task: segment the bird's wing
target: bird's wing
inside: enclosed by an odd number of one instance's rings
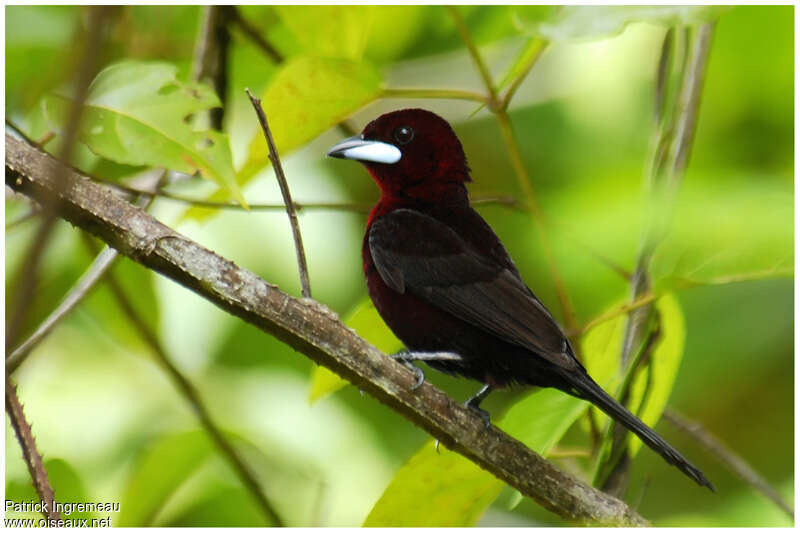
[[[408,292],[459,318],[509,342],[526,348],[560,367],[571,369],[576,367],[577,362],[572,355],[565,337],[546,308],[530,291],[515,273],[491,258],[480,254],[447,225],[427,215],[408,209],[399,209],[377,219],[371,226],[368,239],[370,251],[379,275],[388,286],[400,293]]]

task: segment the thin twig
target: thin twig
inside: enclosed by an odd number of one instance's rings
[[[663,418],[698,441],[706,450],[729,470],[745,482],[771,500],[793,520],[794,516],[794,508],[782,498],[778,491],[774,488],[740,456],[730,449],[714,435],[699,423],[672,409],[668,408],[663,411]]]
[[[107,180],[92,176],[93,180],[129,193],[151,195],[204,208],[249,211],[266,211],[285,210],[286,206],[282,203],[256,204],[248,204],[247,209],[238,203],[210,201],[183,195],[160,189],[156,192],[151,189],[124,184],[116,181]],[[293,202],[294,209],[298,213],[308,210],[322,210],[363,213],[369,213],[374,206],[374,202]],[[520,209],[524,207],[511,195],[488,195],[472,197],[470,201],[474,205],[498,205],[511,208]]]
[[[269,158],[272,163],[275,174],[278,181],[291,227],[295,245],[302,295],[310,299],[311,294],[307,263],[297,216],[288,185],[266,117],[259,99],[253,96],[249,89],[245,90],[256,112],[269,149]]]
[[[57,220],[56,212],[58,193],[50,197],[40,199],[43,215],[40,225],[13,279],[12,286],[19,288],[14,300],[16,308],[6,327],[6,353],[17,343],[33,299],[37,282],[39,265]],[[110,15],[112,7],[89,7],[88,35],[76,78],[74,97],[67,116],[60,155],[60,160],[66,163],[70,161],[72,150],[78,135],[78,131],[83,110],[83,104],[88,94],[89,85],[99,67],[98,51],[103,50],[104,37],[107,30],[105,21]],[[67,166],[57,166],[59,189],[69,188]]]
[[[242,16],[238,7],[233,6],[232,20],[242,32],[246,36],[255,44],[276,64],[284,62],[284,56],[268,42],[261,34],[261,32]]]
[[[271,526],[284,526],[282,520],[265,496],[261,487],[255,476],[247,465],[213,420],[208,410],[195,387],[180,371],[171,361],[160,341],[141,315],[134,307],[128,296],[117,280],[113,272],[109,272],[106,277],[106,282],[123,312],[142,338],[154,352],[158,360],[167,371],[181,393],[191,404],[203,428],[210,436],[243,484],[253,496],[267,519]]]
[[[478,70],[489,96],[487,106],[492,110],[498,109],[497,93],[488,68],[470,36],[468,28],[462,16],[457,7],[452,5],[447,7],[459,33],[467,48],[470,55]]]
[[[466,100],[479,102],[487,106],[489,102],[485,95],[471,91],[456,89],[439,89],[417,88],[384,88],[379,96],[386,98],[432,99],[445,99]]]
[[[54,508],[55,499],[53,490],[48,478],[47,472],[44,466],[41,455],[38,451],[30,426],[25,417],[22,406],[17,395],[16,385],[12,382],[8,372],[6,372],[5,391],[5,399],[6,411],[21,447],[23,453],[23,457],[29,471],[36,492],[43,504],[42,512],[46,519],[56,520],[60,519],[60,514]]]
[[[441,442],[565,519],[581,523],[632,525],[643,525],[647,522],[622,502],[603,493],[557,468],[537,454],[493,426],[487,429],[480,417],[427,382],[415,389],[416,377],[409,369],[383,354],[341,323],[327,307],[313,300],[294,298],[256,276],[172,230],[91,180],[73,172],[74,186],[63,193],[61,216],[75,225],[92,233],[137,262],[189,288],[223,309],[263,330],[341,376],[417,424]],[[53,192],[51,169],[54,159],[8,134],[6,140],[6,183],[13,189],[35,199]]]
[[[70,290],[61,302],[38,327],[32,335],[10,353],[6,358],[6,371],[11,374],[20,366],[31,352],[91,291],[115,263],[119,255],[115,249],[106,246],[97,256],[83,275]],[[146,210],[154,200],[154,195],[142,191],[135,204]],[[166,180],[167,172],[165,168],[158,177],[154,188],[158,190]]]
[[[6,371],[11,374],[22,364],[30,353],[53,329],[67,315],[84,299],[95,286],[98,280],[102,278],[118,257],[117,251],[107,246],[95,259],[83,275],[70,290],[61,302],[26,340],[6,356]]]

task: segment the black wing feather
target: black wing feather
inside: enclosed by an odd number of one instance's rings
[[[372,224],[369,235],[370,252],[379,275],[388,286],[400,293],[409,292],[453,315],[509,342],[526,348],[562,368],[572,369],[578,366],[564,335],[548,311],[514,272],[496,261],[479,253],[447,225],[425,214],[407,209],[400,209],[381,217]]]

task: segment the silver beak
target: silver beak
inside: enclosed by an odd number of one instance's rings
[[[372,141],[363,139],[359,136],[355,136],[344,140],[329,149],[327,156],[332,157],[387,164],[391,164],[395,163],[401,159],[402,155],[401,151],[394,145],[378,141]]]

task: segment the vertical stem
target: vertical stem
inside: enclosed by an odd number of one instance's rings
[[[249,89],[245,89],[258,116],[269,150],[269,156],[279,184],[290,223],[294,240],[302,293],[304,297],[310,298],[311,294],[308,270],[304,249],[297,216],[288,185],[267,120],[259,99],[253,96]]]
[[[649,217],[643,236],[635,270],[631,282],[631,302],[635,301],[650,290],[651,284],[648,269],[655,249],[667,231],[677,191],[686,169],[689,154],[696,127],[701,94],[714,24],[710,22],[701,26],[692,47],[691,59],[688,64],[681,63],[679,77],[681,83],[678,102],[672,117],[666,116],[663,111],[667,107],[664,98],[668,78],[664,71],[673,43],[673,35],[671,31],[666,34],[657,72],[655,123],[656,131],[649,164],[645,176],[645,184],[650,202]],[[652,302],[629,313],[626,324],[621,355],[621,365],[625,368],[634,352],[646,339],[648,331],[647,326],[655,311]],[[615,454],[621,461],[612,467],[609,477],[619,478],[621,470],[627,470],[624,451]],[[625,441],[622,435],[616,432],[614,447],[625,446]],[[623,482],[615,490],[625,490]],[[670,139],[669,149],[665,153],[664,149]],[[627,391],[622,391],[622,397],[626,397]],[[686,48],[690,45],[687,39]]]

